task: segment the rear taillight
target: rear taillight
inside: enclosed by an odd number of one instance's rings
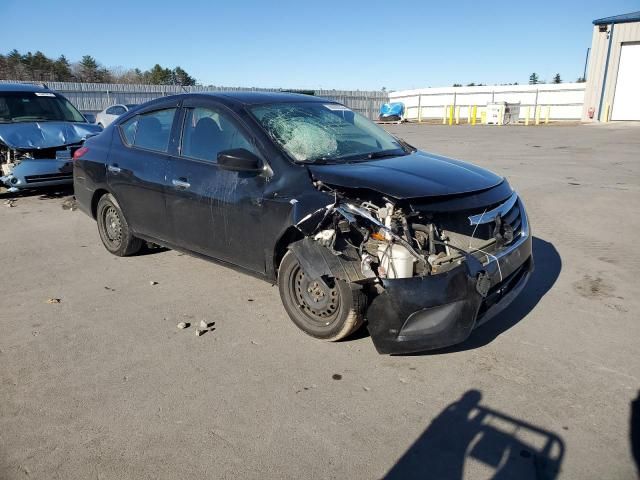
[[[73,156],[73,160],[76,160],[80,158],[86,154],[90,150],[86,147],[80,147],[74,152]]]

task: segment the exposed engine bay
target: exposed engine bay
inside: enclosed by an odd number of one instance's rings
[[[317,181],[314,185],[319,189],[333,195],[335,202],[301,220],[297,226],[318,245],[325,247],[331,254],[344,259],[347,264],[358,260],[361,278],[347,278],[351,281],[421,277],[435,275],[446,272],[466,261],[471,257],[483,264],[492,262],[493,253],[512,242],[519,235],[521,224],[520,213],[515,192],[497,211],[497,205],[492,205],[481,211],[429,212],[412,203],[378,195],[350,198],[331,187]],[[315,223],[317,228],[310,230],[304,228]]]

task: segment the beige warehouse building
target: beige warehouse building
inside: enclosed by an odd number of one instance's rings
[[[583,115],[583,121],[635,120],[640,121],[640,11],[632,13],[599,19],[594,21],[593,35],[588,68]]]

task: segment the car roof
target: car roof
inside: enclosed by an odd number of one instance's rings
[[[24,83],[0,83],[0,92],[47,92],[56,93],[45,86]]]
[[[231,92],[201,92],[189,94],[189,96],[215,97],[228,103],[233,103],[247,105],[293,102],[329,102],[331,101],[310,95],[284,92],[267,92],[245,91],[233,91]]]

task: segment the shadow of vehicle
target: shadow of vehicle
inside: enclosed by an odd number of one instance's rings
[[[165,252],[170,251],[170,249],[150,242],[145,242],[139,252],[135,253],[137,257],[141,256],[152,255]]]
[[[52,186],[21,190],[14,193],[9,192],[3,188],[0,188],[0,199],[17,199],[25,197],[30,197],[39,196],[42,200],[51,199],[62,198],[74,195],[73,185],[68,185]]]
[[[640,479],[640,391],[638,391],[637,398],[631,402],[630,427],[630,440],[632,456],[634,460],[638,475]]]
[[[434,479],[443,480],[456,480],[478,476],[483,478],[500,479],[520,479],[551,480],[557,478],[565,451],[564,442],[558,435],[479,404],[482,394],[476,390],[469,390],[457,401],[450,405],[436,417],[425,431],[389,471],[384,478],[388,480]]]

